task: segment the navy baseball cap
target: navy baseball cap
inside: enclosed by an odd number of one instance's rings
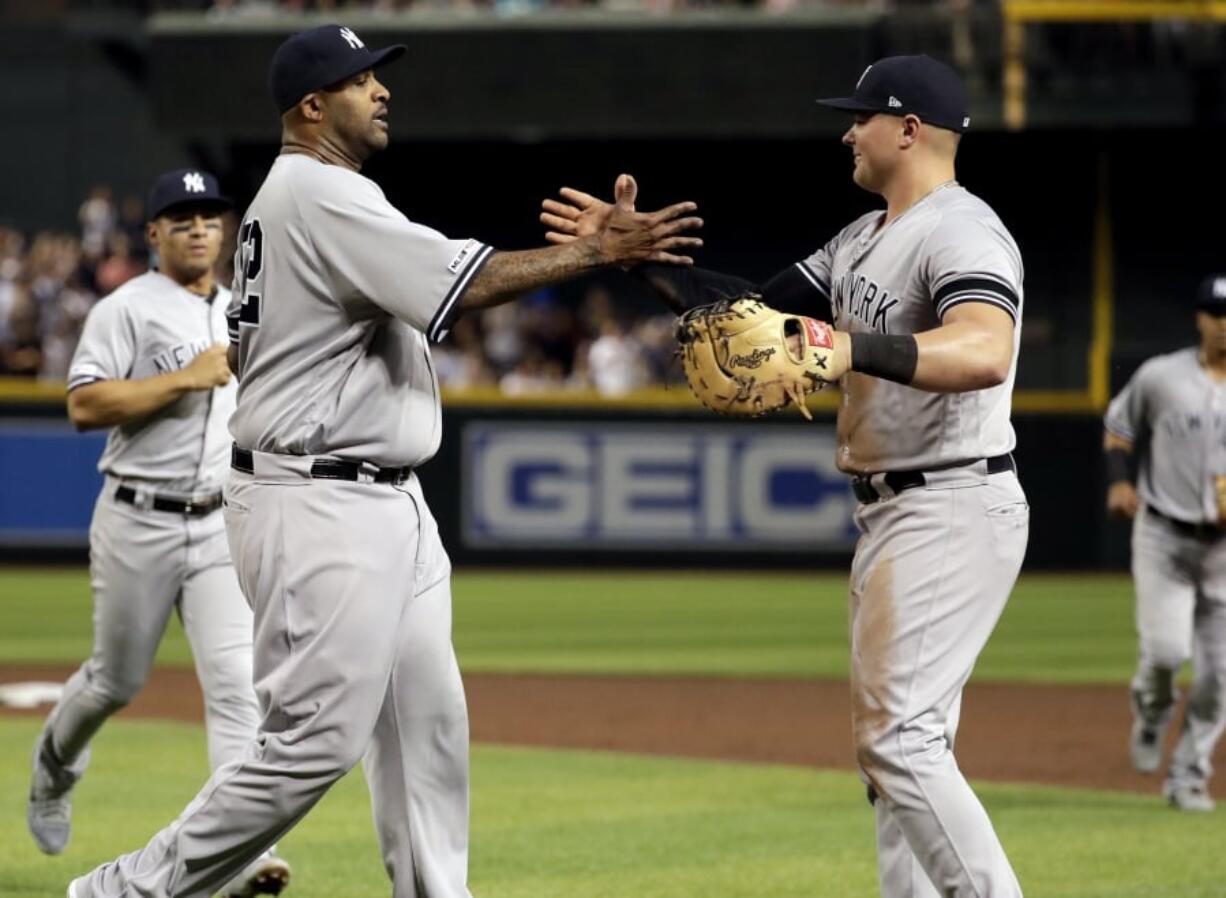
[[[197,206],[216,214],[231,208],[233,204],[229,198],[221,194],[216,177],[202,169],[184,168],[164,173],[155,180],[149,192],[146,205],[147,219],[151,221],[178,206]]]
[[[339,83],[363,71],[376,68],[401,57],[407,46],[400,44],[373,51],[348,27],[330,24],[294,34],[280,45],[273,56],[269,72],[269,86],[278,110],[283,114],[293,107],[307,94]]]
[[[1219,312],[1226,311],[1226,274],[1216,274],[1205,278],[1198,287],[1196,304],[1198,309]]]
[[[816,101],[821,105],[852,112],[884,113],[899,116],[914,114],[923,122],[960,133],[965,132],[970,124],[967,92],[958,73],[950,66],[926,55],[889,56],[872,64],[863,72],[850,97],[822,99]]]

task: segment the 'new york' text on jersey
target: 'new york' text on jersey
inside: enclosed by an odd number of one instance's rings
[[[1015,320],[1013,360],[1006,381],[992,388],[962,393],[934,393],[851,371],[841,381],[842,401],[838,417],[838,467],[847,472],[870,473],[894,470],[933,469],[1010,452],[1016,440],[1010,421],[1023,300],[1023,268],[1019,251],[1011,235],[988,205],[956,184],[937,189],[882,228],[883,211],[875,211],[859,218],[797,267],[831,303],[835,328],[854,333],[913,334],[937,328],[948,310],[966,301],[985,302],[1003,309]]]

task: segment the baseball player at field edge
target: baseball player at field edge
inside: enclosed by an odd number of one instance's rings
[[[991,822],[957,765],[953,751],[963,688],[1005,605],[1023,563],[1030,512],[1011,456],[1016,441],[1010,418],[1023,301],[1021,252],[993,210],[955,181],[955,155],[969,120],[966,91],[953,69],[925,55],[881,59],[864,72],[850,97],[818,101],[855,116],[842,141],[852,150],[854,182],[885,199],[888,208],[859,217],[814,254],[754,288],[771,307],[818,318],[828,302],[835,326],[832,375],[841,374],[837,465],[850,475],[859,506],[854,515],[860,533],[850,577],[851,683],[855,756],[876,810],[880,889],[885,898],[1012,898],[1022,891]],[[695,268],[672,274],[650,265],[647,276],[675,306],[701,304],[754,286],[741,279]],[[542,216],[551,242],[564,243],[590,231],[611,209],[592,196],[564,188],[563,201],[546,200]]]
[[[90,528],[90,568],[94,605],[93,654],[69,680],[36,743],[27,822],[39,849],[53,855],[64,850],[70,835],[72,790],[88,765],[90,740],[109,716],[128,703],[145,684],[172,610],[178,612],[189,640],[205,702],[209,762],[212,769],[243,756],[256,731],[259,715],[252,679],[252,613],[240,589],[231,561],[221,513],[221,489],[229,467],[228,419],[234,408],[236,392],[225,357],[227,289],[214,285],[213,269],[222,243],[222,212],[231,207],[211,174],[194,168],[166,172],[153,183],[147,202],[147,237],[159,267],[131,280],[99,302],[89,313],[68,374],[68,413],[77,429],[111,428],[98,467],[105,476]],[[269,855],[259,859],[224,890],[226,895],[245,896],[279,891],[288,883],[289,869],[282,859]]]
[[[388,93],[374,71],[403,53],[402,45],[371,52],[351,29],[330,25],[293,35],[274,54],[269,81],[283,124],[282,149],[240,227],[230,334],[240,393],[230,428],[235,440],[225,513],[236,570],[255,613],[255,683],[265,715],[249,757],[220,769],[183,813],[144,848],[106,864],[69,885],[72,898],[206,895],[292,827],[342,774],[363,759],[381,848],[395,898],[467,898],[468,724],[462,685],[451,642],[450,564],[413,469],[434,455],[440,440],[439,395],[427,342],[444,338],[456,314],[509,301],[518,294],[597,267],[653,260],[689,263],[676,252],[700,244],[685,232],[701,225],[686,202],[649,215],[632,211],[636,187],[628,175],[617,179],[618,207],[597,234],[566,246],[504,253],[476,240],[455,240],[406,219],[358,169],[368,157],[388,144]]]
[[[1194,679],[1185,707],[1183,726],[1162,791],[1173,808],[1204,812],[1215,809],[1208,790],[1213,752],[1226,724],[1226,362],[1226,278],[1225,274],[1205,278],[1196,295],[1196,322],[1200,344],[1150,359],[1143,364],[1106,410],[1104,443],[1109,486],[1107,505],[1111,514],[1133,519],[1131,567],[1135,585],[1139,661],[1131,686],[1134,721],[1130,738],[1130,755],[1137,770],[1151,774],[1161,766],[1165,735],[1177,697],[1175,681],[1185,661],[1192,660]]]

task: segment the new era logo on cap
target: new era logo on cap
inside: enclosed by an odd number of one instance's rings
[[[202,193],[206,192],[206,186],[204,178],[202,174],[198,172],[185,172],[182,179],[183,181],[184,190],[191,193]]]
[[[915,115],[924,123],[959,132],[969,127],[968,100],[965,88],[958,73],[948,65],[925,55],[886,57],[867,67],[857,82],[851,96],[818,100],[820,104],[853,113],[885,113],[898,116]],[[907,96],[904,104],[900,96]]]

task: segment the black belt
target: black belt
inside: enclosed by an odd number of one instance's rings
[[[1214,539],[1226,536],[1226,529],[1216,523],[1195,523],[1171,517],[1148,505],[1147,510],[1150,515],[1163,521],[1169,525],[1179,533],[1184,536],[1202,539],[1210,538]]]
[[[313,461],[310,470],[310,476],[315,479],[359,481],[363,473],[369,474],[375,483],[401,483],[413,473],[413,466],[393,467],[380,467],[372,463],[325,458],[320,458]],[[254,461],[252,452],[233,444],[231,463],[233,469],[254,475]]]
[[[881,478],[894,495],[926,484],[925,472],[918,470],[886,472]],[[853,493],[858,501],[865,504],[870,504],[885,498],[872,483],[873,474],[860,474],[853,477],[852,482]],[[1016,469],[1011,453],[986,458],[987,475],[996,474]],[[968,466],[977,462],[968,462],[955,467]]]
[[[155,494],[149,507],[156,511],[168,512],[200,517],[210,514],[222,506],[222,493],[217,493],[199,500],[185,500],[156,495]],[[120,485],[113,496],[120,501],[140,507],[143,503],[137,501],[137,491],[133,488]]]

